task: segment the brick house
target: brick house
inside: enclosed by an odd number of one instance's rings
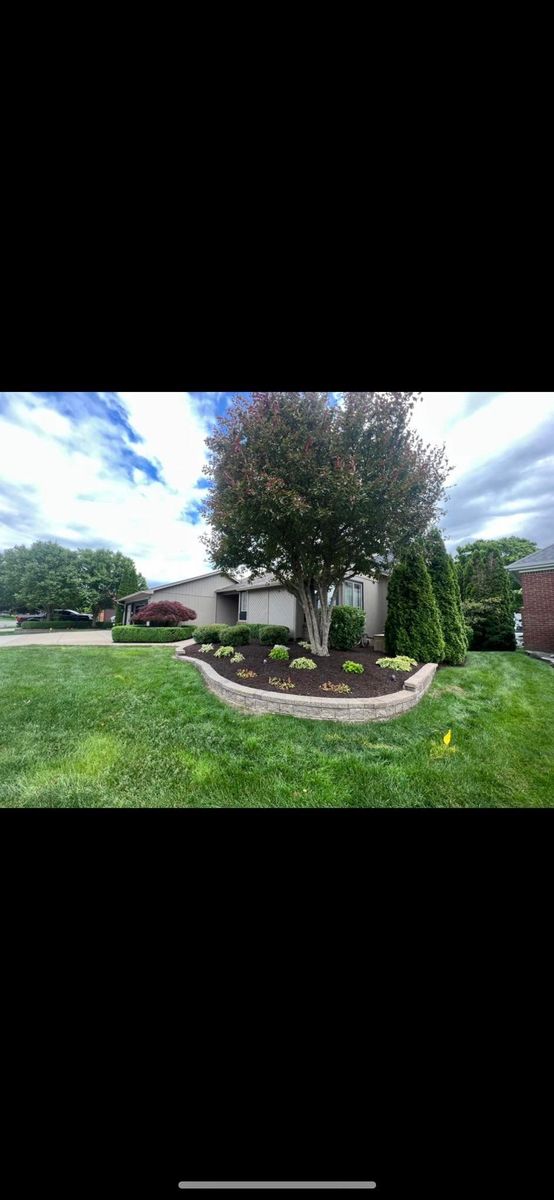
[[[554,543],[507,566],[507,570],[515,573],[520,577],[523,595],[523,643],[526,650],[554,652]]]

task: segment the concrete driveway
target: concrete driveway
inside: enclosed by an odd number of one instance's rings
[[[9,648],[15,646],[105,646],[123,649],[127,646],[140,646],[147,648],[152,645],[166,645],[174,649],[187,645],[192,639],[175,643],[113,643],[111,631],[97,630],[90,631],[71,631],[24,633],[9,634],[0,636],[0,649]]]

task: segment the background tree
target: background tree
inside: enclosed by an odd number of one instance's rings
[[[12,599],[11,608],[22,608],[32,612],[44,610],[50,619],[55,608],[77,608],[81,597],[80,584],[75,553],[53,542],[34,542],[30,547],[16,547],[5,552],[4,558],[9,560],[8,576]]]
[[[393,568],[388,589],[388,612],[385,628],[386,652],[392,656],[407,655],[422,663],[442,661],[445,648],[440,612],[434,593],[430,575],[426,565],[421,544],[415,541]]]
[[[455,665],[462,665],[466,657],[468,646],[465,624],[456,572],[453,561],[447,552],[441,533],[437,528],[433,528],[425,537],[423,545],[425,561],[430,575],[434,594],[439,609],[445,646],[442,661]]]
[[[444,448],[427,447],[409,424],[419,394],[411,392],[372,392],[344,393],[339,406],[325,392],[254,392],[250,401],[238,396],[207,442],[211,457],[206,472],[214,482],[204,510],[212,531],[205,540],[215,567],[232,571],[245,566],[251,573],[269,572],[302,604],[310,642],[316,655],[327,656],[332,599],[337,585],[356,574],[378,575],[381,557],[399,550],[426,528],[436,511],[447,475]]]
[[[494,550],[498,552],[505,567],[509,564],[534,552],[539,548],[536,543],[527,539],[512,535],[503,538],[493,539],[482,539],[458,547],[456,554],[456,564],[462,599],[466,599],[464,579],[465,568],[475,552],[484,552],[488,550]],[[518,578],[508,572],[512,593],[512,606],[514,612],[520,611],[522,603],[522,590]]]
[[[500,553],[494,548],[485,547],[475,548],[463,568],[463,608],[466,619],[474,631],[472,649],[516,650],[514,623],[512,591],[510,577],[503,564]]]
[[[180,623],[194,621],[197,615],[195,611],[177,601],[162,601],[149,604],[132,618],[134,623],[144,623],[149,622],[154,626],[176,626]]]
[[[78,551],[78,568],[81,587],[81,601],[84,611],[91,613],[95,622],[103,608],[115,608],[118,597],[146,588],[144,577],[138,573],[133,560],[119,552],[102,549],[94,550],[88,549]]]
[[[114,605],[116,597],[147,586],[144,577],[138,573],[132,560],[120,553],[104,550],[71,551],[53,542],[36,542],[31,547],[19,546],[7,550],[0,554],[0,606],[11,610],[46,611],[50,618],[55,609],[72,608],[91,612],[95,618],[102,608]]]
[[[144,576],[136,570],[133,562],[131,567],[126,568],[119,584],[117,595],[120,597],[133,594],[135,592],[148,589],[148,585]],[[117,605],[116,610],[116,624],[120,625],[123,621],[123,605]]]

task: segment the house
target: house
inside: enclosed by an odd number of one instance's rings
[[[214,571],[203,575],[135,593],[120,599],[124,607],[124,624],[130,624],[138,611],[149,603],[164,600],[177,600],[197,612],[196,625],[219,623],[231,624],[244,623],[288,626],[292,637],[300,638],[306,634],[302,605],[271,575],[259,575],[252,580],[247,579],[239,580],[225,572]],[[334,602],[338,604],[350,604],[365,610],[365,632],[370,636],[383,632],[387,613],[387,576],[384,572],[379,578],[374,579],[361,575],[340,585]]]
[[[506,569],[520,576],[523,596],[523,645],[526,650],[554,652],[554,543],[546,547],[508,565]]]

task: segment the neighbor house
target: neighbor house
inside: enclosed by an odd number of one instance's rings
[[[516,574],[521,580],[523,599],[522,615],[523,621],[523,644],[525,649],[539,651],[554,651],[554,543],[508,565],[507,570]]]
[[[165,600],[177,600],[197,612],[196,625],[219,623],[231,624],[244,623],[288,626],[291,637],[301,638],[306,632],[302,605],[271,575],[260,575],[251,580],[240,580],[224,572],[211,572],[206,574],[139,592],[119,599],[124,608],[124,624],[132,623],[136,614],[149,603]],[[384,573],[376,579],[361,575],[340,585],[334,600],[336,604],[348,604],[365,610],[365,632],[370,636],[384,631],[387,609],[388,576]]]

